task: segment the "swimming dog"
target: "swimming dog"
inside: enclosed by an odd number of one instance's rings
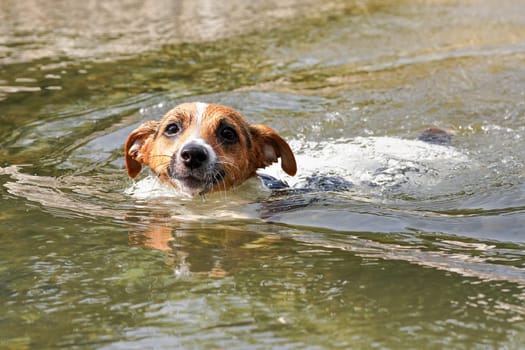
[[[148,166],[161,182],[191,196],[230,189],[238,186],[248,179],[257,176],[256,171],[280,160],[282,169],[291,176],[296,175],[297,167],[295,157],[289,145],[276,131],[265,125],[251,125],[237,111],[222,105],[194,102],[182,104],[167,112],[160,121],[147,121],[130,133],[125,144],[125,157],[127,173],[133,179],[140,173],[143,165]]]

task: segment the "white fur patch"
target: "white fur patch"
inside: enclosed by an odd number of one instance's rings
[[[200,102],[197,102],[196,105],[197,112],[196,117],[196,131],[199,132],[200,132],[200,127],[201,127],[204,114],[208,106],[208,104]]]
[[[481,165],[467,155],[452,147],[432,144],[417,140],[409,140],[390,137],[358,137],[353,139],[340,139],[327,142],[290,142],[291,149],[296,150],[295,157],[299,166],[299,175],[294,177],[283,176],[281,167],[275,164],[264,169],[264,173],[286,181],[292,187],[300,188],[306,184],[306,179],[312,176],[335,175],[367,191],[372,189],[383,190],[391,189],[407,193],[419,193],[422,188],[427,195],[431,193],[442,195],[444,188],[454,188],[457,175],[467,168],[473,173]],[[265,156],[269,155],[265,149]]]
[[[181,151],[184,147],[184,146],[190,143],[194,143],[203,146],[207,151],[210,158],[210,164],[214,164],[217,158],[215,152],[208,142],[200,137],[200,132],[205,112],[208,106],[208,103],[196,102],[196,113],[195,117],[196,119],[196,123],[195,128],[192,134],[181,148]]]

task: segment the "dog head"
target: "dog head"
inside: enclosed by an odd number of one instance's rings
[[[254,176],[257,169],[265,167],[281,159],[281,167],[288,175],[296,175],[296,161],[288,143],[272,129],[264,125],[249,125],[239,113],[225,106],[197,102],[181,104],[170,111],[159,121],[149,121],[142,124],[129,135],[125,145],[126,168],[130,177],[135,178],[141,170],[143,165],[148,165],[161,181],[174,187],[180,191],[192,195],[225,190],[239,185],[249,178]]]

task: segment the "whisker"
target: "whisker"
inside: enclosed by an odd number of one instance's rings
[[[217,185],[218,186],[221,193],[220,194],[223,200],[226,200],[226,194],[225,196],[226,190],[226,185],[224,180],[224,176],[219,171],[215,171],[213,175],[212,173],[213,180],[212,178],[213,183]],[[222,190],[221,188],[222,186]]]
[[[154,155],[150,155],[151,158],[158,157],[165,157],[172,158],[172,155],[164,154],[158,154]]]
[[[227,174],[222,174],[223,177],[220,182],[219,187],[220,188],[222,187],[223,196],[225,201],[227,198],[228,193],[226,193],[230,190],[236,189],[232,186],[231,188],[227,188],[227,184],[225,178],[226,175],[227,177]],[[218,164],[224,168],[224,166],[226,166],[232,168],[237,171],[240,171],[240,166],[232,162],[230,162],[226,160],[221,160],[217,162],[219,163]],[[232,180],[236,180],[234,179],[232,178]],[[232,181],[233,183],[236,181]]]
[[[164,162],[157,165],[154,169],[152,167],[151,169],[156,176],[159,177],[166,171],[167,173],[165,174],[169,176],[169,173],[167,169],[169,167],[170,161],[166,161],[168,162]]]
[[[235,169],[236,170],[240,170],[240,167],[234,163],[233,162],[229,162],[224,160],[221,160],[217,163],[220,165],[225,165]]]
[[[224,197],[224,201],[227,201],[228,195],[227,197],[228,193],[228,192],[226,188],[226,182],[224,178],[223,177],[221,181],[223,185],[223,192],[222,190]]]
[[[227,195],[226,182],[224,176],[223,174],[220,180],[221,185],[222,183],[222,191],[221,191],[223,196],[223,200],[226,201],[227,199]]]

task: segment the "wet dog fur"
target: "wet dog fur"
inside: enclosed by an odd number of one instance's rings
[[[282,169],[288,174],[294,176],[297,170],[295,157],[287,142],[274,130],[264,125],[251,125],[237,112],[226,106],[196,102],[182,104],[169,111],[160,121],[147,121],[130,133],[125,145],[125,155],[127,174],[134,179],[139,173],[144,165],[149,167],[161,182],[191,196],[230,189],[238,186],[248,179],[256,176],[256,171],[280,160]]]

